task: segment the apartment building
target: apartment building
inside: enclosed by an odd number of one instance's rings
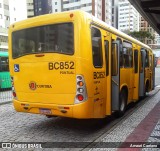
[[[30,18],[34,16],[34,5],[33,0],[28,0],[26,1],[27,7],[27,17]]]
[[[155,33],[155,43],[159,45],[160,45],[160,35],[157,33]]]
[[[80,9],[85,11],[93,15],[101,20],[105,21],[106,22],[110,25],[111,25],[111,12],[112,14],[111,10],[113,9],[111,9],[112,5],[111,0],[86,0],[88,1],[84,0],[64,0],[60,1],[62,2],[62,9],[60,10],[65,11]]]
[[[111,0],[112,2],[112,14],[111,12],[112,16],[112,26],[116,28],[117,30],[118,28],[118,4],[119,0]]]
[[[139,25],[140,27],[140,31],[148,31],[154,39],[145,38],[143,42],[146,44],[154,44],[155,42],[155,36],[156,32],[155,31],[149,24],[141,15],[140,17],[140,21]]]
[[[62,6],[63,2],[62,4],[62,0],[52,0],[52,13],[61,12],[62,12],[62,8],[63,10]]]
[[[0,51],[7,51],[8,49],[8,32],[7,28],[9,27],[10,23],[10,19],[9,4],[9,0],[0,0]]]
[[[106,22],[111,25],[112,15],[111,16],[112,10],[112,0],[74,0],[36,0],[27,0],[27,6],[28,18],[31,17],[40,15],[44,14],[60,12],[65,11],[80,9],[85,11]]]
[[[118,20],[119,24],[118,25],[118,29],[122,31],[127,33],[131,31],[139,31],[139,14],[136,9],[132,6],[128,0],[119,0],[118,9]]]

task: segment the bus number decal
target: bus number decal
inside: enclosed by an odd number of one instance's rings
[[[70,66],[71,64],[70,69],[74,69],[74,62],[72,60],[70,63]]]
[[[48,66],[49,68],[49,70],[55,70],[62,69],[60,70],[67,69],[75,69],[74,64],[74,62],[72,61],[68,61],[66,62],[49,62]]]

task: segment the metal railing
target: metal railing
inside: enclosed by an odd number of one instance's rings
[[[4,76],[0,76],[0,104],[5,103],[11,101],[12,101],[13,98],[11,84],[10,77]]]

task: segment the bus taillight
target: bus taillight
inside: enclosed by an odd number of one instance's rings
[[[16,98],[16,92],[13,91],[12,93],[14,98]]]
[[[12,76],[11,75],[11,80],[12,88],[14,85],[14,81]]]
[[[14,77],[11,76],[12,89],[12,93],[14,98],[18,98],[17,97],[14,86]]]
[[[77,98],[79,101],[83,101],[84,98],[83,95],[79,94],[78,93]]]
[[[75,104],[76,104],[86,101],[88,97],[87,95],[87,91],[85,81],[83,76],[81,75],[77,75],[76,80],[76,84],[77,82],[76,88],[77,90],[76,91]]]

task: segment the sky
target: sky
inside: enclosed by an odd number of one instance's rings
[[[11,19],[12,17],[14,19],[15,16],[17,20],[15,21],[20,21],[26,19],[27,17],[27,11],[26,0],[10,0],[9,6],[10,5],[15,6],[16,11],[17,12],[13,13],[13,10],[10,15],[12,15]],[[14,21],[15,20],[11,20],[11,25]]]
[[[18,20],[17,21],[27,18],[27,11],[26,4],[26,0],[15,0],[16,2],[17,18]]]

